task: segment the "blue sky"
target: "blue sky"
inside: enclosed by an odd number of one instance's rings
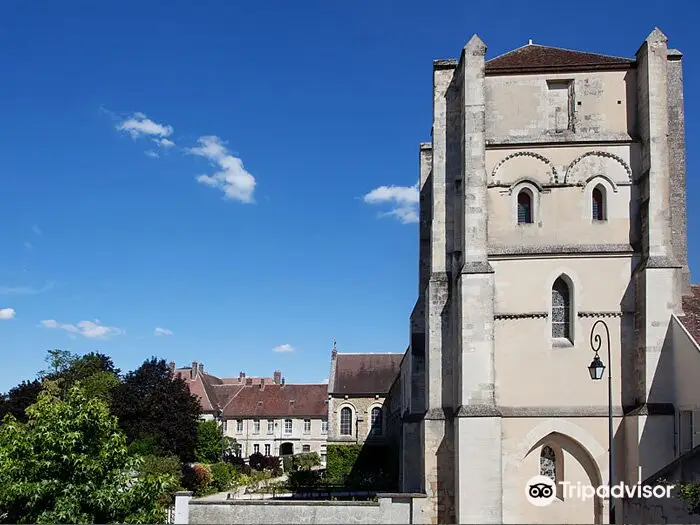
[[[408,318],[417,294],[417,226],[413,220],[419,142],[431,138],[431,60],[456,57],[473,32],[482,36],[492,57],[532,41],[542,44],[631,57],[655,25],[668,34],[670,46],[684,51],[689,203],[699,194],[695,174],[698,126],[698,44],[694,2],[678,2],[665,11],[654,3],[592,2],[570,6],[561,2],[466,2],[362,1],[233,2],[102,1],[37,2],[6,0],[0,4],[0,135],[1,213],[0,305],[1,391],[34,376],[49,348],[105,352],[125,371],[154,355],[185,365],[195,359],[216,375],[270,375],[278,367],[290,382],[320,382],[327,378],[333,338],[344,352],[403,352],[408,342]],[[378,199],[363,198],[381,185],[406,187],[403,191],[373,193]],[[689,234],[691,270],[696,269],[697,243]],[[689,206],[689,231],[695,231],[698,210]],[[387,193],[401,198],[382,202]]]

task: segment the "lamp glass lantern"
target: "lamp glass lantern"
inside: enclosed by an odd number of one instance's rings
[[[597,354],[591,363],[588,368],[591,379],[595,380],[599,380],[603,377],[604,369],[605,371],[605,366]]]

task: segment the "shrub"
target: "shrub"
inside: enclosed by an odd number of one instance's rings
[[[150,436],[146,436],[135,440],[129,444],[128,449],[129,454],[133,456],[157,456],[161,455],[161,451],[154,438]]]
[[[321,481],[320,471],[304,470],[298,470],[290,473],[288,480],[288,485],[291,490],[296,490],[317,487]]]
[[[229,456],[224,459],[239,475],[250,475],[252,469],[246,464],[244,459],[238,456]]]
[[[211,471],[207,465],[195,463],[196,464],[187,464],[183,469],[183,485],[186,489],[191,491],[197,496],[205,494],[210,486],[212,481],[212,475]]]
[[[182,475],[182,464],[177,456],[165,456],[147,455],[142,457],[142,462],[139,468],[139,472],[142,476],[155,475],[162,475],[162,474],[174,476],[178,480],[180,480]]]
[[[267,464],[266,457],[261,454],[262,453],[257,452],[250,455],[248,462],[251,468],[255,470],[260,471],[264,470]]]
[[[283,467],[284,471],[288,473],[292,472],[293,466],[293,461],[292,456],[284,456],[282,459]]]
[[[301,469],[308,470],[312,468],[321,464],[321,460],[319,455],[315,452],[308,452],[306,453],[302,453],[292,456],[292,461],[293,469],[296,470]]]
[[[219,492],[223,492],[231,489],[235,478],[235,469],[230,465],[223,462],[219,462],[211,465],[212,481],[212,486]]]
[[[267,457],[267,469],[271,471],[273,477],[278,477],[283,474],[282,467],[282,462],[281,458],[273,456],[269,456],[271,457]]]
[[[344,483],[348,488],[368,488],[386,490],[394,490],[398,484],[398,459],[395,452],[391,447],[384,445],[328,445],[327,454],[327,476],[332,483]]]

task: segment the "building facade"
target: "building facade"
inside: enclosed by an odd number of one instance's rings
[[[379,443],[386,443],[388,436],[393,429],[388,425],[390,408],[386,402],[387,395],[398,375],[403,354],[393,353],[364,354],[338,353],[334,346],[331,356],[331,364],[328,387],[329,443],[362,444],[366,442]]]
[[[399,374],[401,386],[391,394],[401,398],[402,491],[426,493],[418,521],[426,523],[607,523],[609,502],[596,498],[585,502],[558,493],[555,503],[543,508],[528,503],[525,486],[534,475],[600,487],[612,480],[636,485],[700,442],[692,420],[698,413],[700,394],[693,375],[700,369],[700,352],[694,332],[698,302],[688,269],[685,198],[685,148],[681,52],[668,48],[666,35],[655,28],[632,58],[621,58],[530,44],[486,61],[486,45],[475,34],[464,48],[459,59],[434,61],[432,142],[420,145],[419,297],[410,319],[411,341]],[[595,355],[593,331],[601,337],[600,356],[612,377],[615,466],[608,465],[608,381],[592,381],[587,368]],[[618,523],[623,519],[624,501],[614,507]]]
[[[241,454],[245,459],[257,452],[267,456],[289,455],[307,452],[317,452],[325,464],[328,421],[327,384],[287,384],[279,370],[275,371],[272,378],[258,377],[248,377],[242,372],[235,378],[221,378],[205,372],[203,363],[193,362],[191,367],[177,368],[171,361],[170,366],[174,377],[184,380],[191,393],[199,398],[202,409],[202,420],[220,420],[226,435],[236,440]]]

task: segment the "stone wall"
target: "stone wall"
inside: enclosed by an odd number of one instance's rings
[[[180,520],[176,523],[205,524],[222,524],[226,523],[247,524],[296,524],[300,523],[315,524],[338,524],[347,523],[370,524],[409,524],[414,523],[413,519],[416,502],[421,499],[421,495],[401,494],[379,495],[377,501],[331,501],[267,500],[248,501],[232,500],[217,501],[197,500],[189,501],[187,513],[178,515]]]

